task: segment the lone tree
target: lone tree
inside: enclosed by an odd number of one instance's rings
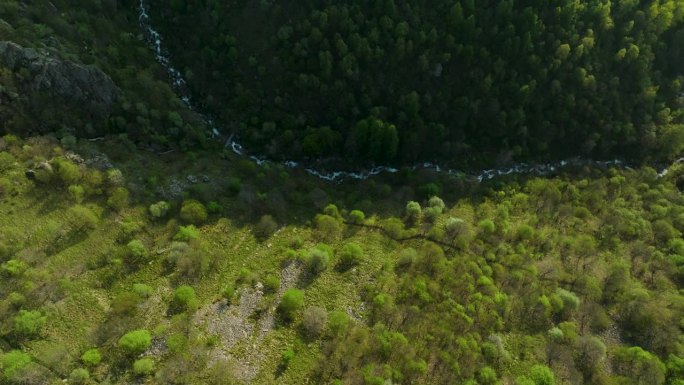
[[[198,201],[194,200],[189,200],[183,202],[180,212],[180,216],[182,220],[188,223],[192,224],[197,225],[201,224],[207,220],[208,216],[207,210],[203,204]]]
[[[150,347],[152,339],[151,335],[149,331],[142,329],[131,331],[120,338],[118,342],[118,346],[124,350],[128,354],[133,356],[142,353]]]
[[[291,288],[286,291],[285,292],[281,301],[278,306],[278,310],[281,315],[285,321],[289,322],[293,320],[296,311],[297,311],[303,306],[304,302],[304,292],[301,290]]]

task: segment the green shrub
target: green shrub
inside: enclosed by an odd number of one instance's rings
[[[208,216],[206,209],[203,204],[198,201],[194,200],[189,200],[183,202],[180,212],[180,218],[187,223],[197,225],[201,224],[207,220]]]
[[[85,196],[85,189],[80,185],[69,185],[68,190],[69,194],[74,201],[79,204],[84,200]]]
[[[315,338],[321,335],[325,328],[327,324],[328,319],[328,315],[326,310],[320,307],[312,306],[304,310],[303,315],[302,321],[302,325],[307,336],[311,338]]]
[[[81,172],[79,167],[75,164],[65,159],[58,159],[53,162],[53,168],[56,174],[60,179],[64,185],[69,185],[74,184],[81,179]]]
[[[127,354],[132,355],[136,355],[142,353],[146,350],[151,346],[152,338],[148,330],[141,329],[128,332],[118,340],[118,346],[124,350]]]
[[[12,277],[16,277],[20,276],[28,269],[28,265],[24,262],[20,260],[16,259],[12,259],[0,265],[0,270],[4,275]]]
[[[81,355],[81,360],[86,366],[90,367],[94,367],[100,364],[100,363],[102,359],[101,355],[98,349],[96,348],[92,348],[83,353],[82,357]]]
[[[178,287],[174,292],[172,306],[176,309],[182,311],[192,311],[196,309],[199,305],[199,301],[193,288],[187,285],[183,285]]]
[[[13,350],[1,356],[0,361],[0,368],[2,369],[2,373],[3,377],[6,381],[10,381],[14,378],[15,374],[24,368],[32,362],[32,359],[30,355],[21,351],[17,350]]]
[[[363,224],[365,221],[365,215],[363,211],[357,210],[352,210],[349,214],[349,222],[353,223],[354,224]]]
[[[285,367],[288,367],[291,362],[295,357],[296,355],[293,349],[291,348],[286,349],[281,355],[281,365]]]
[[[11,192],[12,188],[12,184],[11,183],[7,178],[1,177],[0,178],[0,197],[2,197],[6,195]]]
[[[291,288],[291,289],[286,290],[280,303],[278,306],[278,310],[282,316],[286,321],[291,321],[294,317],[295,313],[303,306],[304,302],[304,292],[300,290]]]
[[[409,201],[407,204],[405,209],[407,221],[412,224],[418,223],[422,215],[422,209],[419,203],[414,201]]]
[[[177,241],[188,242],[199,237],[200,233],[198,229],[193,225],[186,226],[179,226],[179,229],[173,239]]]
[[[90,375],[87,369],[82,368],[79,368],[72,370],[69,376],[69,379],[70,383],[77,384],[82,384],[86,383],[89,379]]]
[[[360,245],[353,243],[349,243],[344,246],[339,255],[340,255],[339,267],[343,270],[347,270],[359,264],[363,257],[363,251]]]
[[[129,192],[126,188],[122,187],[116,187],[112,192],[109,197],[107,201],[108,206],[118,211],[120,211],[126,207],[127,207],[129,198]]]
[[[264,285],[266,292],[270,293],[274,293],[277,292],[280,287],[280,278],[276,275],[271,275],[267,277],[266,277],[264,281]]]
[[[125,182],[123,175],[121,171],[117,169],[111,169],[107,170],[107,182],[110,186],[115,187],[123,186]]]
[[[210,201],[207,205],[207,211],[210,213],[214,214],[219,213],[222,211],[223,207],[218,202],[214,201]]]
[[[147,262],[149,255],[149,251],[141,241],[137,239],[134,239],[127,244],[127,255],[131,261],[137,264]]]
[[[276,231],[278,226],[276,222],[271,215],[265,215],[260,218],[259,222],[255,225],[253,231],[255,236],[260,239],[265,239],[272,235]]]
[[[79,231],[83,231],[95,229],[99,221],[98,216],[90,209],[84,206],[76,205],[68,209],[67,216],[67,220],[73,229]]]
[[[145,284],[139,283],[137,283],[133,285],[133,292],[138,296],[141,298],[147,298],[151,296],[153,292],[153,290],[151,286]]]
[[[135,361],[133,365],[133,370],[136,375],[141,376],[145,376],[153,373],[155,365],[154,359],[150,358],[142,358]]]
[[[530,368],[528,375],[535,385],[555,385],[555,378],[554,374],[549,367],[540,364],[536,364]]]
[[[0,172],[2,172],[6,171],[11,168],[15,164],[16,160],[12,154],[2,151],[4,152],[0,152]]]
[[[170,209],[170,205],[168,202],[164,201],[160,201],[158,202],[153,204],[149,206],[149,211],[153,218],[157,218],[157,219],[165,217]]]
[[[496,230],[496,226],[492,220],[486,219],[479,222],[478,225],[480,232],[486,235],[490,235],[494,233]]]
[[[330,255],[329,251],[319,247],[315,247],[309,251],[306,261],[307,269],[312,275],[317,275],[323,272],[328,268],[330,261]]]
[[[317,230],[320,237],[325,240],[331,241],[338,237],[342,229],[342,225],[338,220],[331,216],[318,214],[314,219]]]
[[[34,311],[20,310],[18,314],[15,316],[13,321],[15,333],[23,337],[28,338],[35,337],[39,335],[47,319],[40,311]]]
[[[235,294],[235,287],[231,285],[230,285],[226,287],[225,287],[222,293],[223,297],[227,299],[230,304]]]

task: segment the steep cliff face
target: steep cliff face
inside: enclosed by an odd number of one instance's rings
[[[121,91],[109,76],[94,66],[87,66],[50,56],[50,53],[24,47],[10,41],[0,41],[0,66],[10,73],[13,78],[12,84],[16,90],[15,97],[2,98],[4,104],[9,104],[16,108],[39,118],[47,113],[53,117],[57,117],[56,121],[44,118],[29,130],[46,131],[54,128],[55,124],[68,126],[79,132],[87,134],[97,134],[105,131],[104,122],[110,115],[117,101],[121,96]],[[68,114],[62,114],[66,121],[58,117],[67,110],[77,121],[69,121]],[[18,127],[5,127],[5,129],[15,129]]]

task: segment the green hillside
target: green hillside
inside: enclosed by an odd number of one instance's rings
[[[681,1],[499,2],[447,1],[277,1],[0,0],[0,385],[256,384],[405,385],[684,385],[684,166],[679,159],[684,149],[682,55],[684,6]],[[164,55],[160,63],[147,27],[159,29]],[[327,181],[324,167],[360,171]],[[178,88],[165,65],[171,63],[188,82]],[[378,174],[373,164],[397,166]]]

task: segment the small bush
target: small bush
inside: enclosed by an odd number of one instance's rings
[[[129,196],[129,192],[126,188],[122,187],[116,187],[112,192],[109,197],[107,201],[108,206],[118,211],[120,211],[125,208],[128,204]]]
[[[12,277],[16,277],[20,276],[28,269],[28,265],[24,262],[20,260],[16,259],[12,259],[0,265],[0,271],[4,275]]]
[[[77,368],[70,372],[69,379],[70,383],[77,384],[82,384],[86,383],[89,379],[90,375],[87,369],[81,368]]]
[[[315,338],[321,335],[325,328],[327,324],[328,319],[328,315],[326,310],[320,307],[313,306],[306,309],[303,314],[302,325],[307,336],[311,338]]]
[[[315,222],[318,233],[321,238],[325,240],[332,240],[338,237],[342,229],[342,226],[340,222],[332,216],[318,214],[315,218]]]
[[[17,372],[18,372],[24,368],[32,362],[32,359],[30,355],[21,351],[17,350],[13,350],[8,352],[1,356],[0,361],[0,369],[2,369],[2,376],[6,381],[11,381]]]
[[[80,205],[76,205],[68,209],[67,215],[67,219],[72,228],[78,231],[82,231],[95,229],[99,221],[98,217],[93,211],[88,208]]]
[[[365,221],[365,215],[363,211],[357,210],[352,210],[349,215],[349,221],[354,224],[363,224]]]
[[[16,160],[13,155],[7,152],[0,152],[0,172],[3,172],[9,169],[15,164]]]
[[[160,201],[158,202],[153,204],[149,206],[149,211],[152,216],[152,217],[157,219],[165,217],[170,209],[170,205],[168,202],[164,201]]]
[[[101,355],[98,349],[96,348],[95,348],[87,350],[81,357],[81,360],[86,366],[91,367],[95,367],[95,366],[99,365],[102,359]]]
[[[281,355],[281,365],[285,367],[288,367],[290,363],[295,357],[296,355],[293,349],[289,348],[288,349],[284,351]]]
[[[127,245],[127,255],[133,263],[142,263],[147,261],[149,257],[149,252],[143,243],[139,240],[136,239],[131,241]]]
[[[291,288],[286,291],[285,292],[278,307],[278,310],[282,316],[286,321],[291,321],[294,317],[295,313],[303,306],[304,302],[304,292],[300,290]]]
[[[224,289],[222,293],[223,297],[227,299],[229,304],[230,303],[231,303],[235,294],[235,287],[231,285],[224,288]]]
[[[203,204],[198,201],[194,200],[189,200],[183,202],[181,209],[180,214],[181,219],[187,223],[198,225],[203,223],[208,219],[208,214],[206,209]]]
[[[419,203],[414,201],[409,201],[407,204],[405,209],[407,221],[412,224],[418,223],[422,215],[422,209]]]
[[[328,268],[330,261],[330,253],[326,250],[319,247],[315,247],[309,251],[306,261],[307,269],[310,273],[314,275],[318,275],[323,272]]]
[[[137,283],[133,285],[133,292],[138,296],[141,298],[147,298],[151,296],[153,292],[153,288],[148,285],[140,283]]]
[[[192,311],[198,308],[199,302],[194,289],[192,287],[185,285],[178,287],[174,292],[172,306],[176,309],[182,311]]]
[[[358,244],[354,243],[350,243],[345,245],[340,253],[340,257],[339,266],[341,270],[347,270],[359,264],[363,257],[363,250]]]
[[[141,376],[145,376],[153,373],[155,365],[154,359],[150,358],[142,358],[135,361],[133,365],[133,370],[136,375]]]
[[[142,353],[146,350],[151,346],[152,338],[148,330],[141,329],[139,330],[135,330],[127,333],[119,339],[118,346],[124,350],[127,354],[132,355],[136,355]]]
[[[3,177],[4,178],[0,178],[0,197],[2,197],[6,195],[11,192],[12,188],[12,184],[11,183],[8,179]]]
[[[276,222],[271,215],[263,215],[255,226],[253,230],[256,237],[260,239],[265,239],[272,235],[276,231],[278,226]]]
[[[271,275],[267,277],[266,277],[264,281],[264,285],[267,293],[274,293],[278,291],[281,282],[279,277],[275,275]]]
[[[172,238],[177,241],[188,242],[199,237],[200,233],[198,229],[193,225],[186,226],[180,226],[178,231],[176,235]]]
[[[35,337],[39,335],[48,317],[42,315],[41,311],[34,311],[20,310],[18,314],[14,318],[14,332],[23,337],[28,338]]]
[[[58,159],[53,162],[53,167],[57,175],[60,179],[64,185],[70,185],[80,180],[81,176],[81,171],[77,165],[65,159]]]
[[[80,203],[84,200],[85,196],[85,189],[80,185],[69,185],[68,190],[69,194],[71,197],[76,203]]]
[[[110,186],[115,187],[123,186],[123,185],[125,181],[123,175],[121,171],[117,169],[110,169],[108,170],[107,171],[107,182]]]

